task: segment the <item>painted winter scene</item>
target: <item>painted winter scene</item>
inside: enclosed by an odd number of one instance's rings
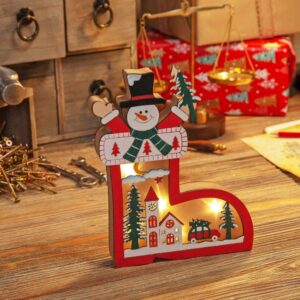
[[[240,217],[234,207],[224,200],[213,198],[197,199],[171,206],[169,202],[169,160],[127,164],[122,165],[121,170],[123,191],[123,222],[124,244],[124,257],[135,257],[150,254],[154,254],[185,250],[210,247],[221,245],[242,243],[244,241],[243,230],[243,226]]]

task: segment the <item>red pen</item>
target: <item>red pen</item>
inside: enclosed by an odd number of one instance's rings
[[[278,137],[283,138],[300,138],[300,132],[290,132],[280,131],[282,132],[278,132],[277,135]]]

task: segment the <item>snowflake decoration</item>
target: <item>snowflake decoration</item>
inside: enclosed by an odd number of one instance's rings
[[[181,54],[187,54],[190,50],[190,46],[187,44],[176,44],[172,49],[175,53],[179,54],[183,53]]]
[[[217,92],[219,88],[219,86],[215,83],[206,83],[208,84],[204,85],[204,89],[208,91],[210,91]]]
[[[244,51],[244,47],[242,43],[233,43],[230,45],[230,49],[234,51]]]
[[[199,73],[199,74],[194,77],[201,82],[209,82],[207,73]]]
[[[270,75],[270,74],[267,69],[260,69],[256,70],[255,74],[257,79],[262,79],[267,80],[269,75]]]
[[[260,86],[266,89],[273,89],[275,88],[277,84],[274,78],[273,78],[269,80],[264,80],[263,82],[259,83]]]

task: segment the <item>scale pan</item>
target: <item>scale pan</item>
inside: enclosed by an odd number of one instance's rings
[[[248,85],[253,81],[255,77],[255,73],[252,71],[237,67],[233,67],[231,68],[219,68],[208,72],[208,77],[210,81],[215,83],[232,86]]]

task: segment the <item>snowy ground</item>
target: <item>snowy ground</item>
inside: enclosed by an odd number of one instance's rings
[[[244,236],[241,237],[236,239],[229,240],[215,241],[209,241],[198,243],[193,244],[189,243],[190,244],[174,245],[160,245],[159,247],[151,248],[144,247],[136,250],[126,249],[124,255],[126,258],[129,257],[133,257],[151,254],[156,254],[170,252],[187,250],[192,249],[205,248],[217,246],[222,245],[234,244],[243,243],[244,239]]]

